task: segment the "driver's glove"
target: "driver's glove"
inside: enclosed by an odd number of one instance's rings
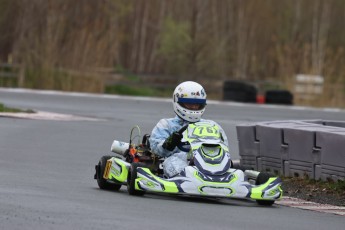
[[[165,149],[169,151],[172,151],[175,147],[181,143],[181,140],[183,136],[181,133],[177,132],[173,132],[165,141],[162,146]]]

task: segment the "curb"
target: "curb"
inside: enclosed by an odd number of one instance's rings
[[[38,111],[34,113],[0,113],[0,117],[15,118],[27,119],[40,120],[46,120],[65,121],[101,121],[101,119],[99,119],[87,117],[78,116],[66,114],[54,113]]]
[[[296,198],[283,196],[282,199],[275,202],[278,205],[307,210],[315,211],[324,213],[328,213],[343,216],[345,216],[345,207],[343,206],[336,206],[325,204],[321,204],[304,200]]]

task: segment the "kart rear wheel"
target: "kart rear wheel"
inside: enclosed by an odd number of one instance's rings
[[[139,196],[143,196],[145,193],[145,191],[137,190],[135,188],[135,180],[137,177],[137,167],[141,167],[145,166],[144,164],[140,163],[132,163],[130,169],[128,173],[127,184],[127,188],[128,192],[130,195]]]
[[[121,188],[121,184],[117,184],[110,182],[107,180],[103,178],[104,173],[107,161],[107,160],[111,158],[111,156],[102,156],[100,160],[99,161],[98,165],[96,165],[96,173],[95,177],[96,177],[99,188],[106,190],[110,190],[117,191]]]
[[[260,185],[263,184],[267,182],[271,176],[269,173],[264,172],[260,172],[256,180],[256,185]],[[256,202],[260,205],[267,206],[271,206],[273,205],[275,201],[273,200],[256,200]]]

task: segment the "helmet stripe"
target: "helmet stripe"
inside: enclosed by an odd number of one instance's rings
[[[188,98],[178,98],[178,102],[181,103],[197,104],[206,104],[206,99],[189,98]]]

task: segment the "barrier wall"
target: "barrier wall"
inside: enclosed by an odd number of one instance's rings
[[[300,121],[293,121],[278,121],[262,122],[247,124],[241,124],[236,126],[238,138],[241,165],[255,170],[272,172],[277,175],[282,175],[288,177],[305,177],[318,180],[331,180],[336,181],[345,179],[345,122],[339,121],[310,120]]]

